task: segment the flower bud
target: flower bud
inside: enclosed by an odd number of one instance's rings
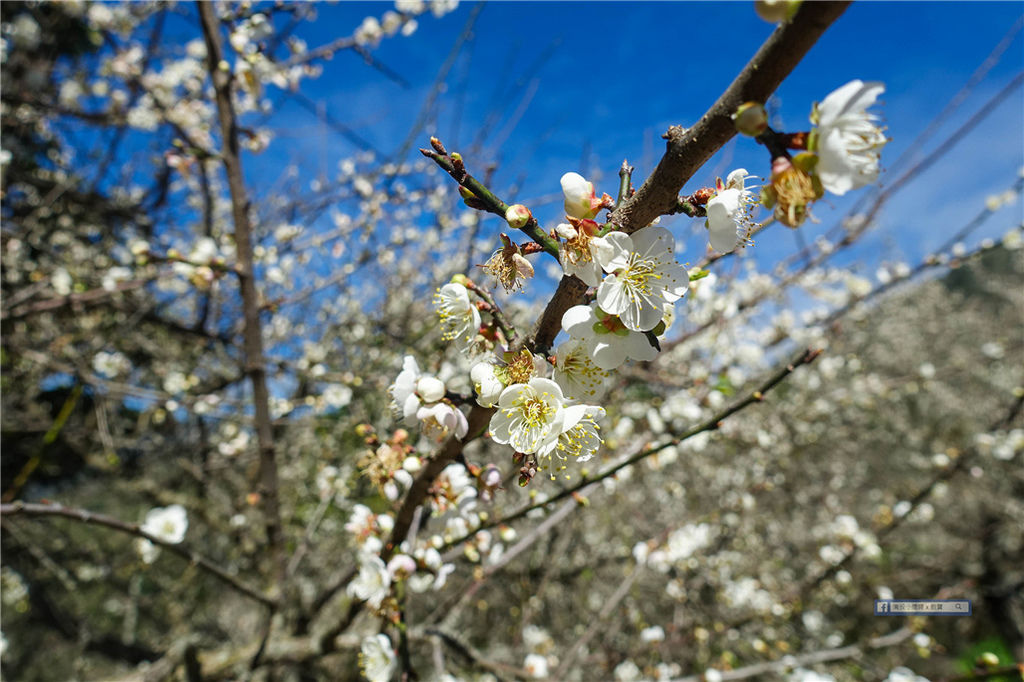
[[[790,20],[795,14],[801,4],[801,0],[755,0],[755,9],[758,15],[764,20],[771,23],[785,22]]]
[[[416,388],[416,392],[425,403],[435,403],[445,396],[445,384],[440,380],[434,377],[428,376],[424,376],[419,379]]]
[[[586,219],[594,218],[600,209],[601,201],[596,198],[593,184],[575,172],[564,173],[560,181],[564,197],[564,206],[566,214],[575,218]]]
[[[468,277],[463,274],[459,273],[452,276],[450,282],[456,284],[468,287],[472,284]]]
[[[520,204],[516,204],[509,207],[505,213],[505,217],[510,226],[516,229],[523,229],[532,217],[530,210],[525,206]]]
[[[752,137],[756,137],[764,132],[768,126],[768,121],[766,112],[763,105],[757,102],[746,102],[738,107],[736,111],[732,116],[736,130],[742,134]]]

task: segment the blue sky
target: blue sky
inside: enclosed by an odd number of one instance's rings
[[[525,176],[519,200],[537,199],[557,193],[560,174],[571,169],[599,178],[598,190],[615,194],[617,168],[624,157],[637,167],[635,182],[642,179],[662,153],[661,133],[670,125],[695,122],[774,28],[756,16],[751,2],[689,3],[663,2],[492,2],[485,6],[450,75],[430,127],[454,150],[464,151],[495,109],[501,113],[482,150],[467,160],[471,170],[493,160],[499,163],[493,186],[499,194]],[[785,130],[805,130],[811,103],[851,79],[880,80],[888,86],[881,112],[893,141],[883,153],[883,167],[891,164],[1021,19],[1022,2],[860,2],[852,5],[783,84],[771,106]],[[975,216],[987,195],[1009,188],[1024,162],[1024,100],[1018,87],[973,134],[959,141],[946,157],[894,198],[873,233],[844,260],[870,264],[880,259],[916,259]],[[456,11],[438,20],[426,14],[413,37],[385,39],[373,54],[408,83],[404,86],[385,79],[355,54],[344,52],[325,64],[322,78],[305,83],[305,93],[387,155],[399,148],[474,5],[464,1]],[[355,148],[335,133],[326,146],[314,116],[295,105],[285,105],[273,123],[288,140],[252,163],[253,178],[280,166],[286,156],[304,169],[332,168]],[[1024,68],[1021,31],[998,63],[924,149],[928,153]],[[313,47],[350,32],[365,16],[384,13],[388,3],[318,4],[319,19],[297,31]],[[768,173],[768,155],[751,140],[736,138],[687,185],[687,191],[741,166],[762,177]],[[814,213],[822,222],[801,228],[806,241],[830,227],[859,193],[819,202]],[[774,227],[748,255],[769,263],[795,248],[794,235]],[[686,245],[685,260],[696,260],[704,250],[697,222],[681,217],[667,222]],[[1020,203],[1004,209],[977,235],[997,235],[1020,220]],[[545,226],[559,218],[559,203],[529,203]]]

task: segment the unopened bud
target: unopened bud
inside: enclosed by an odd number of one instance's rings
[[[471,280],[463,274],[459,273],[452,276],[450,282],[453,283],[468,287],[472,286]]]
[[[757,102],[746,102],[738,107],[732,118],[737,131],[745,135],[752,137],[756,137],[762,134],[768,128],[768,121],[767,114],[763,105]]]
[[[505,214],[505,218],[509,225],[516,229],[523,229],[532,217],[530,210],[525,206],[520,204],[516,204],[509,207]]]
[[[986,668],[984,667],[992,668],[997,667],[1000,662],[999,657],[995,654],[991,652],[985,652],[977,657],[976,663],[979,667]]]
[[[430,142],[433,149],[440,154],[446,155],[447,152],[444,146],[438,138],[434,136],[430,137]]]
[[[771,23],[776,23],[789,21],[795,14],[801,4],[801,0],[755,0],[755,9],[758,15],[764,20]]]

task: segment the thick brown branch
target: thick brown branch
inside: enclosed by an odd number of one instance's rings
[[[667,150],[655,170],[630,199],[612,213],[610,220],[629,233],[648,225],[658,216],[670,211],[676,206],[679,192],[683,186],[704,163],[736,133],[731,116],[740,104],[748,101],[765,102],[827,29],[846,9],[850,2],[804,2],[790,23],[781,25],[761,47],[728,88],[692,128],[672,127],[667,134]]]
[[[829,26],[848,6],[849,2],[808,2],[803,4],[791,22],[781,26],[771,35],[728,88],[689,131],[675,125],[669,132],[667,150],[653,173],[631,197],[621,203],[609,216],[609,221],[629,234],[649,224],[658,216],[672,213],[678,206],[678,195],[683,186],[702,165],[736,133],[730,115],[745,101],[765,102]],[[533,348],[546,351],[560,331],[561,318],[567,309],[581,302],[586,287],[575,277],[563,277],[533,334]]]

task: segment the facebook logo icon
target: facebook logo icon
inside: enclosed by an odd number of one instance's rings
[[[886,600],[875,600],[875,615],[887,615],[889,612],[890,601]]]

